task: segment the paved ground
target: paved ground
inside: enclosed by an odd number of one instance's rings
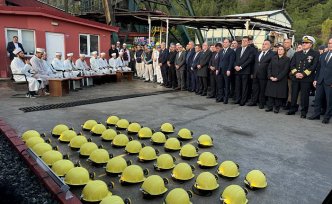
[[[268,187],[260,191],[249,191],[248,197],[249,203],[275,204],[304,204],[321,203],[332,187],[332,125],[324,125],[319,121],[312,121],[300,119],[299,115],[293,116],[287,116],[282,112],[277,115],[273,113],[268,113],[255,107],[240,107],[236,105],[229,105],[217,104],[213,101],[187,92],[176,92],[81,106],[28,113],[24,113],[17,109],[21,107],[72,101],[89,98],[94,98],[160,91],[165,90],[159,86],[138,81],[103,85],[72,93],[68,96],[61,98],[16,99],[9,97],[14,93],[4,85],[0,86],[0,115],[20,133],[28,129],[35,129],[41,132],[47,132],[49,137],[51,128],[58,123],[64,123],[79,130],[82,123],[89,118],[104,122],[109,115],[117,115],[130,121],[135,121],[157,130],[162,122],[173,122],[178,130],[183,127],[193,130],[195,138],[204,133],[213,136],[215,145],[212,149],[200,149],[199,152],[210,151],[216,154],[219,158],[219,162],[226,160],[232,160],[239,163],[241,172],[239,177],[231,181],[220,178],[219,182],[220,186],[211,197],[200,197],[195,194],[192,200],[194,204],[217,203],[220,195],[226,186],[233,184],[244,185],[243,180],[247,172],[253,169],[260,169],[266,173],[268,180]],[[147,201],[143,200],[138,185],[124,187],[120,185],[117,178],[108,177],[104,175],[104,169],[93,167],[82,160],[82,165],[97,173],[97,178],[107,182],[114,181],[115,187],[112,192],[123,197],[129,197],[135,203],[162,203],[162,198]],[[170,172],[161,173],[154,171],[152,167],[153,163],[139,163],[135,156],[124,156],[137,164],[150,169],[150,175],[158,174],[171,179]],[[124,154],[123,149],[114,149],[107,143],[101,142],[100,138],[91,136],[93,141],[102,145],[115,155]],[[171,180],[168,188],[182,187],[189,190],[194,183],[194,179],[181,185]],[[74,161],[79,153],[71,151],[66,145],[60,145],[60,150],[69,154]],[[215,172],[216,168],[208,170],[200,170],[196,164],[196,160],[187,161],[196,167],[195,176],[204,171]],[[177,153],[171,153],[178,158],[178,162],[182,162]],[[80,194],[81,189],[75,189],[75,193]],[[162,153],[163,147],[155,147]],[[141,141],[149,146],[150,141]],[[91,133],[85,133],[89,138]],[[56,144],[55,138],[52,144]]]

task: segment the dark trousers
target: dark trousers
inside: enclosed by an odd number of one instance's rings
[[[216,99],[219,100],[224,99],[222,100],[227,101],[229,97],[230,93],[230,77],[229,77],[224,73],[219,73],[221,74],[217,75],[217,94]]]
[[[203,94],[207,94],[207,89],[208,85],[207,81],[207,77],[203,77],[199,76],[198,78],[199,86],[199,93]]]
[[[275,109],[279,110],[282,105],[284,99],[272,97],[268,97],[267,105],[268,109],[273,109],[271,108],[275,107]]]
[[[236,95],[235,99],[236,103],[245,104],[247,100],[248,94],[248,86],[250,75],[244,74],[237,74],[235,77],[235,91]]]
[[[161,71],[164,85],[166,86],[170,85],[168,83],[168,69],[169,69],[167,65],[168,64],[163,64],[161,67]]]
[[[191,77],[191,90],[195,92],[198,92],[199,91],[198,82],[197,71],[193,70],[190,71]]]
[[[191,87],[192,84],[191,79],[192,81],[192,76],[191,72],[192,72],[190,67],[187,67],[186,72],[186,86],[187,90],[192,90],[192,85]]]
[[[185,71],[183,67],[182,68],[176,69],[176,73],[178,88],[182,88],[180,89],[183,90],[185,89],[185,73],[184,75]]]
[[[170,68],[169,66],[168,79],[168,86],[171,86],[172,88],[176,88],[177,86],[176,69],[174,64],[171,64]]]
[[[215,72],[210,72],[210,90],[208,95],[212,97],[216,97],[217,93],[216,95],[217,89],[217,77]]]
[[[260,105],[265,105],[266,99],[265,95],[265,91],[267,83],[267,80],[263,79],[259,79],[255,78],[253,79],[252,88],[252,96],[251,100],[254,104],[255,103],[259,102]]]
[[[233,71],[229,77],[230,87],[230,91],[229,93],[230,97],[234,97],[235,95],[235,73],[234,75]]]
[[[301,114],[305,114],[308,112],[309,104],[309,99],[311,84],[311,82],[307,82],[295,81],[293,80],[291,84],[292,84],[291,103],[291,107],[290,111],[295,112],[297,109],[297,100],[300,90],[301,92],[301,97],[300,95],[301,101]]]
[[[326,104],[327,105],[326,110],[324,117],[325,118],[331,118],[332,114],[332,87],[328,85],[326,85],[323,81],[321,84],[317,84],[317,86],[315,98],[315,105],[314,114],[315,116],[319,116],[321,113],[322,108],[324,108],[324,104]]]

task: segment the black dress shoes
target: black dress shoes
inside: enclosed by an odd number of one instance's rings
[[[288,115],[295,115],[295,112],[293,111],[289,111],[285,114]]]
[[[320,118],[320,116],[318,115],[313,115],[309,117],[308,116],[308,120],[319,120]]]
[[[246,105],[249,106],[257,106],[257,103],[251,102],[250,102]]]
[[[271,108],[269,108],[264,111],[266,112],[270,112],[274,109]]]
[[[301,114],[301,118],[306,118],[306,114]]]
[[[322,121],[323,124],[328,124],[330,119],[331,118],[324,118]]]

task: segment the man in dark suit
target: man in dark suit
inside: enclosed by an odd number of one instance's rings
[[[192,80],[191,77],[192,76],[191,73],[191,67],[193,59],[193,58],[195,54],[194,42],[192,41],[191,40],[188,44],[188,49],[186,55],[186,72],[187,70],[186,87],[189,92],[190,91],[192,90],[191,83],[192,85],[191,80]]]
[[[196,45],[195,48],[195,52],[190,69],[191,71],[191,92],[193,92],[198,93],[199,91],[198,83],[197,70],[197,66],[200,60],[201,52],[201,45]]]
[[[159,65],[161,68],[162,76],[163,80],[163,84],[162,85],[166,87],[169,86],[168,81],[168,68],[167,61],[169,52],[167,48],[166,49],[166,45],[163,41],[161,44],[161,50],[159,56],[159,60],[158,58]]]
[[[210,81],[210,90],[208,94],[207,98],[216,98],[217,86],[217,71],[219,66],[220,56],[220,51],[222,46],[221,43],[217,43],[215,46],[215,52],[213,52],[209,63]]]
[[[174,44],[172,44],[170,45],[169,54],[167,60],[167,64],[169,68],[168,77],[168,84],[167,88],[171,88],[176,89],[177,85],[176,71],[175,66],[175,62],[177,51],[176,53],[176,48]]]
[[[178,86],[176,89],[176,90],[180,90],[180,88],[183,92],[185,89],[185,69],[186,63],[185,65],[186,58],[185,54],[186,55],[185,51],[182,46],[183,45],[178,45],[177,50],[177,52],[175,62],[176,73],[178,84],[177,82]]]
[[[220,51],[219,65],[216,73],[217,75],[217,91],[216,102],[225,102],[223,103],[227,105],[230,92],[230,82],[231,70],[234,68],[235,56],[236,55],[234,50],[230,48],[230,40],[228,39],[224,39],[223,44],[223,50]]]
[[[307,119],[311,120],[320,119],[321,110],[323,106],[324,102],[323,100],[326,100],[327,107],[326,110],[322,123],[326,124],[329,123],[330,119],[332,115],[332,58],[332,38],[330,38],[328,42],[328,47],[329,51],[325,53],[322,54],[320,58],[319,63],[318,69],[316,73],[315,79],[313,83],[314,87],[316,87],[315,103],[315,107],[314,114],[310,117]]]
[[[24,49],[21,43],[18,42],[18,38],[17,36],[13,36],[13,40],[12,42],[8,42],[7,49],[7,51],[10,55],[10,60],[13,60],[15,56],[16,55],[12,52],[16,49],[19,48],[21,49],[23,53],[25,53]]]
[[[314,80],[314,76],[319,60],[319,53],[311,48],[315,42],[315,39],[311,36],[304,36],[302,39],[302,45],[303,51],[296,52],[293,57],[290,65],[292,85],[291,92],[291,106],[289,110],[286,115],[294,115],[297,110],[297,99],[300,92],[301,92],[301,118],[305,118],[308,111],[309,105],[309,98],[311,85]]]
[[[244,106],[247,100],[249,87],[248,87],[251,71],[251,63],[252,65],[254,51],[252,49],[249,45],[249,38],[247,37],[243,37],[242,42],[242,47],[237,49],[236,53],[235,70],[235,89],[236,95],[235,100],[235,104],[239,104],[240,106]]]
[[[268,81],[267,74],[268,67],[272,58],[275,54],[271,49],[271,43],[269,40],[265,40],[263,43],[262,47],[262,51],[257,54],[255,58],[255,64],[253,72],[253,80],[252,91],[252,95],[250,103],[248,103],[248,106],[256,106],[258,101],[260,107],[258,108],[263,109],[266,102],[265,91],[266,86]]]
[[[208,83],[207,85],[208,68],[209,62],[212,54],[209,48],[208,49],[208,45],[205,41],[202,46],[203,50],[202,49],[201,55],[199,59],[199,62],[197,66],[197,73],[199,85],[199,90],[198,95],[206,96],[207,94]]]

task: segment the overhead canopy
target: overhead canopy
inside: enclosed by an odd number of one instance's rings
[[[219,17],[213,16],[169,16],[161,14],[152,13],[143,11],[137,12],[115,12],[116,21],[125,22],[133,22],[144,25],[148,23],[148,20],[150,17],[152,26],[160,26],[162,21],[162,25],[165,26],[168,19],[169,25],[172,26],[181,25],[198,28],[199,29],[215,29],[219,28],[234,29],[246,29],[248,24],[248,29],[254,29],[259,30],[261,29],[269,31],[277,31],[289,33],[295,31],[287,27],[271,22],[247,16],[243,17],[239,16],[223,16]]]

